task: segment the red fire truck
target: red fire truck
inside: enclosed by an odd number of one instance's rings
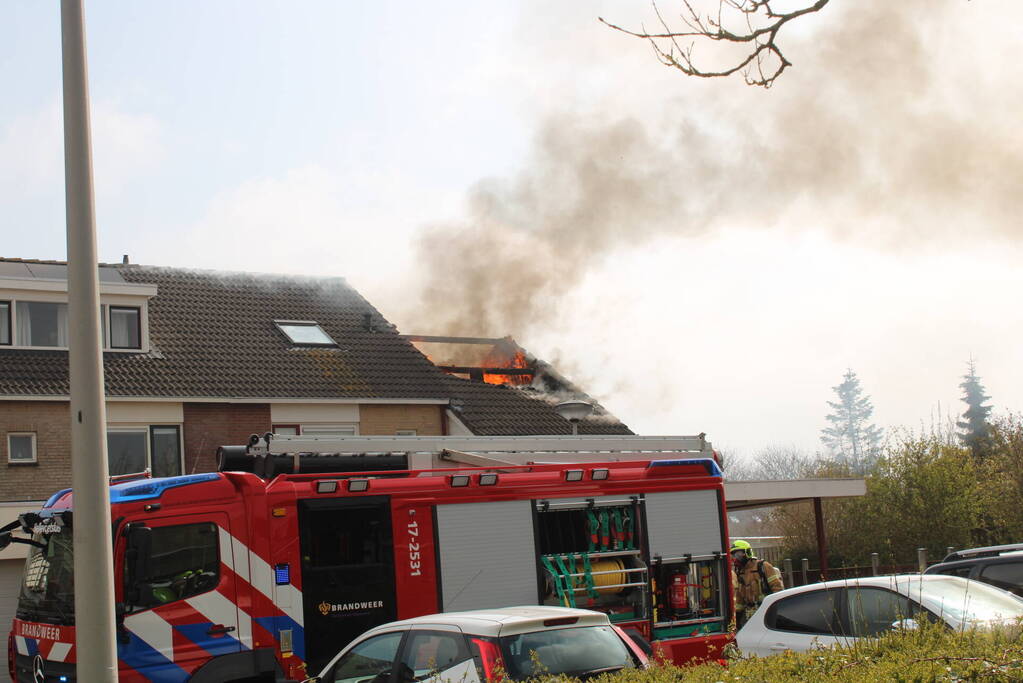
[[[703,437],[664,439],[659,437],[441,438],[334,437],[317,439],[254,437],[247,446],[220,448],[219,472],[117,482],[111,488],[121,681],[302,681],[354,637],[378,623],[435,612],[527,604],[565,605],[605,611],[616,625],[640,631],[665,657],[680,663],[717,657],[727,641],[732,611],[722,476]],[[40,511],[20,516],[19,527],[0,530],[0,548],[12,541],[31,544],[9,647],[11,675],[16,682],[76,680],[72,565],[73,493],[56,492]]]

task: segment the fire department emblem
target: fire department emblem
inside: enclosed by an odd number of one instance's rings
[[[325,601],[318,604],[318,608],[321,614],[324,616],[328,615],[331,611],[331,605]]]
[[[33,683],[45,683],[44,664],[44,660],[40,655],[36,655],[33,660],[32,669]]]

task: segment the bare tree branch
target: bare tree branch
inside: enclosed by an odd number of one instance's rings
[[[723,77],[741,72],[747,84],[768,87],[791,65],[777,44],[778,33],[786,23],[803,16],[820,11],[831,0],[814,0],[811,4],[786,12],[776,11],[772,5],[778,0],[718,0],[716,15],[701,13],[690,0],[681,0],[683,11],[680,18],[684,27],[679,30],[673,29],[662,15],[657,4],[653,3],[654,12],[663,31],[649,33],[643,26],[637,32],[612,23],[599,16],[600,21],[614,30],[649,41],[659,62],[689,75],[706,78]],[[727,67],[708,69],[695,64],[693,55],[696,42],[709,41],[746,46],[746,50]],[[728,28],[725,24],[738,26],[742,28]]]

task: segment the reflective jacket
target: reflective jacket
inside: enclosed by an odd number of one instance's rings
[[[736,611],[759,605],[765,595],[779,591],[784,588],[781,572],[767,561],[751,557],[741,568],[737,565],[733,566],[733,580],[735,607]]]

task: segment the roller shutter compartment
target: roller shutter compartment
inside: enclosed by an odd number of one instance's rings
[[[721,527],[720,505],[717,490],[698,490],[664,493],[652,493],[645,496],[650,557],[678,558],[683,555],[704,556],[725,550]]]
[[[530,604],[536,604],[538,597],[536,560],[531,501],[509,501],[480,503],[437,505],[436,509],[437,521],[437,540],[441,580],[442,611],[453,611]]]

